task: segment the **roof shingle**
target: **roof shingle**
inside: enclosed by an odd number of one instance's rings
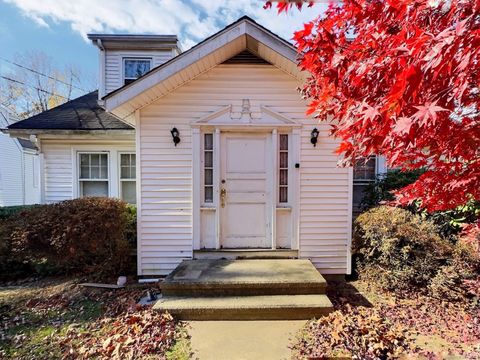
[[[98,94],[97,90],[67,102],[61,105],[26,119],[12,124],[7,128],[12,129],[31,129],[54,130],[133,130],[134,128],[120,120],[113,115],[108,113],[101,107],[97,104]]]

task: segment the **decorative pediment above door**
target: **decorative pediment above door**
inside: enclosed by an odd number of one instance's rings
[[[226,127],[230,126],[239,127],[266,127],[270,128],[295,127],[301,127],[301,124],[266,106],[252,106],[250,99],[243,99],[241,105],[231,105],[225,106],[219,109],[191,124],[194,127],[202,127],[206,126],[221,127]]]

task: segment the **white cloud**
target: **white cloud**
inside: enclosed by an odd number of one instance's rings
[[[86,34],[94,32],[119,33],[140,33],[173,34],[178,35],[185,50],[244,15],[248,15],[277,34],[287,39],[291,38],[294,31],[302,27],[303,23],[314,18],[324,9],[325,5],[318,4],[311,8],[304,8],[301,12],[294,10],[287,14],[276,15],[276,9],[263,10],[264,0],[121,0],[71,0],[67,1],[49,0],[4,0],[20,9],[23,14],[31,19],[41,26],[48,26],[52,23],[63,22],[69,23],[72,29],[86,39]]]

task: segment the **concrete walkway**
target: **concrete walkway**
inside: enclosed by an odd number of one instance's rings
[[[193,358],[202,360],[219,359],[226,359],[233,360],[242,359],[249,360],[260,359],[264,360],[271,359],[291,359],[291,352],[288,347],[298,332],[304,325],[306,321],[302,320],[300,321],[193,321],[189,322],[188,331],[191,337],[191,343],[194,354]]]

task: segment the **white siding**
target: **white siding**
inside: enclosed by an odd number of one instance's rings
[[[0,133],[0,206],[7,206],[20,205],[24,204],[23,173],[23,150],[19,143],[16,139],[12,138],[5,134]],[[0,106],[0,128],[5,128],[12,122],[7,110]]]
[[[337,143],[333,138],[328,136],[329,128],[327,124],[318,124],[312,121],[304,122],[301,139],[300,203],[300,228],[299,255],[304,258],[310,258],[314,264],[323,274],[345,274],[347,270],[347,253],[351,214],[349,204],[349,182],[348,169],[336,167],[338,158],[334,153]],[[315,125],[320,132],[317,144],[314,148],[310,142],[311,132]]]
[[[24,153],[24,177],[25,199],[25,204],[38,204],[41,202],[40,181],[40,165],[39,156],[35,153],[26,150]]]
[[[17,140],[11,138],[7,135],[0,133],[0,206],[22,205],[24,201],[23,196],[23,152],[21,147]]]
[[[46,140],[42,141],[42,152],[44,155],[44,203],[51,203],[71,199],[77,197],[77,185],[78,183],[76,167],[76,154],[78,151],[87,152],[107,151],[109,154],[109,170],[110,182],[109,186],[110,196],[115,197],[119,197],[118,158],[119,152],[135,152],[135,147],[134,140],[116,143],[108,142],[108,140],[99,141],[63,140],[58,140]]]
[[[345,274],[347,270],[347,253],[349,221],[348,201],[349,191],[348,170],[336,168],[337,157],[334,153],[335,141],[327,136],[328,129],[326,125],[319,125],[313,120],[305,118],[305,105],[296,89],[300,84],[292,77],[271,65],[219,65],[168,95],[140,110],[140,169],[142,178],[141,191],[141,223],[139,229],[139,275],[166,275],[182,260],[192,256],[192,148],[190,124],[227,105],[241,107],[242,99],[249,99],[252,107],[263,105],[268,106],[288,117],[304,124],[301,135],[300,198],[300,231],[299,248],[301,257],[310,258],[321,272]],[[310,142],[310,132],[316,125],[322,131],[315,149]],[[180,130],[181,143],[177,147],[173,146],[170,129],[175,126]]]
[[[46,143],[42,145],[42,151],[44,155],[44,202],[51,203],[74,198],[73,197],[73,164],[72,153],[70,144]]]
[[[110,93],[123,85],[123,58],[135,57],[142,58],[152,58],[152,68],[160,65],[168,60],[172,57],[172,50],[141,51],[117,50],[107,50],[105,57],[105,72],[106,94]]]

